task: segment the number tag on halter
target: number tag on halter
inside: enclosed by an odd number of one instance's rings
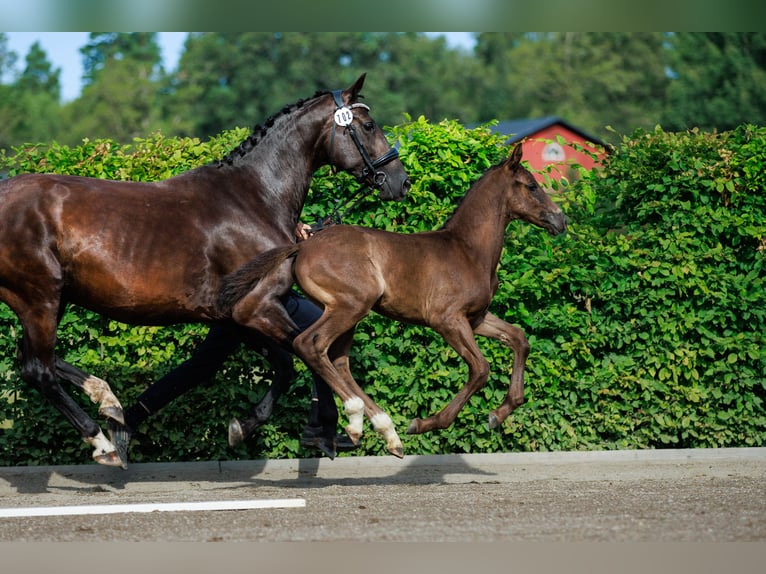
[[[334,116],[335,123],[340,126],[344,127],[352,124],[353,120],[353,114],[351,109],[346,106],[339,108],[335,111]]]

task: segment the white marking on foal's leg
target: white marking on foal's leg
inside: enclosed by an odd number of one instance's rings
[[[378,413],[372,417],[371,422],[374,429],[383,436],[386,441],[388,452],[403,452],[403,446],[390,418],[386,413]]]
[[[347,435],[357,444],[362,435],[363,431],[364,404],[361,398],[357,397],[353,397],[344,402],[344,413],[348,416],[349,422],[346,428]]]
[[[121,404],[113,393],[108,383],[101,379],[90,374],[82,385],[83,389],[92,401],[100,405],[100,411],[110,408],[115,408],[122,411]]]

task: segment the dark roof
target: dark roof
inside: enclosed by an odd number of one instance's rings
[[[548,116],[534,119],[520,119],[501,121],[489,129],[495,133],[506,134],[510,136],[506,143],[514,143],[551,126],[558,124],[579,135],[588,141],[598,145],[604,145],[604,142],[599,138],[587,133],[557,116]]]

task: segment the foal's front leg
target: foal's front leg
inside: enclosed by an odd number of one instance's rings
[[[512,350],[514,355],[511,377],[511,381],[508,392],[501,406],[490,413],[489,418],[489,428],[494,428],[503,423],[506,418],[519,406],[524,402],[524,373],[526,361],[531,347],[522,329],[509,324],[488,312],[485,319],[474,331],[478,335],[495,339],[501,342]]]
[[[418,434],[432,430],[448,428],[454,421],[457,415],[473,394],[485,385],[489,374],[489,365],[475,341],[472,330],[467,318],[461,316],[452,318],[439,325],[431,325],[459,355],[468,364],[469,376],[466,385],[460,390],[449,404],[436,414],[424,419],[414,418],[407,429],[408,434]]]

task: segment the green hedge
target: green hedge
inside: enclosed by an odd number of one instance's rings
[[[766,129],[744,126],[723,134],[636,132],[613,149],[602,168],[555,186],[555,196],[570,217],[570,232],[554,238],[525,223],[510,224],[492,312],[524,329],[533,345],[527,366],[527,400],[500,429],[488,430],[487,415],[502,400],[509,382],[511,354],[496,341],[479,340],[493,368],[489,384],[471,400],[450,429],[418,436],[403,435],[411,417],[428,415],[443,407],[464,383],[467,370],[453,351],[429,330],[370,316],[359,325],[351,369],[375,400],[393,416],[409,454],[433,453],[677,447],[762,446],[766,440],[766,366],[764,260],[766,249]],[[134,462],[314,456],[297,445],[308,410],[310,381],[302,364],[295,387],[256,437],[232,451],[226,444],[226,424],[231,416],[244,414],[266,389],[268,370],[260,358],[243,350],[233,357],[211,386],[192,391],[146,422],[130,452]],[[401,157],[414,183],[410,196],[402,203],[380,202],[375,195],[365,197],[345,221],[410,233],[440,226],[473,180],[510,151],[485,127],[469,130],[450,120],[433,125],[420,118],[392,129],[392,137],[401,141]],[[168,328],[130,327],[73,307],[62,321],[58,353],[74,364],[108,380],[126,406],[149,384],[188,356],[207,330],[202,324]],[[54,144],[26,147],[0,157],[0,173],[48,171],[117,179],[157,180],[223,156],[248,133],[235,129],[207,142],[154,136],[125,147],[103,139],[68,148]],[[6,306],[0,310],[0,405],[0,465],[83,463],[90,452],[63,418],[18,380],[15,346],[20,327]],[[303,219],[310,221],[331,211],[338,197],[348,197],[358,189],[350,178],[323,170],[315,176]],[[384,443],[367,425],[360,454],[385,454]],[[96,418],[96,406],[74,393]]]

